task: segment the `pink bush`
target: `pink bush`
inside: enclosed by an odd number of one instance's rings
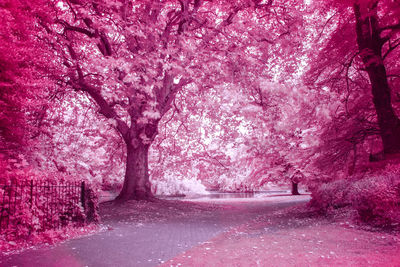
[[[321,185],[312,191],[312,199],[310,205],[320,211],[325,213],[331,210],[345,207],[351,205],[351,203],[348,196],[349,182],[345,180],[341,179],[342,180],[337,180],[332,182],[326,183]]]
[[[371,176],[353,183],[350,190],[352,206],[356,209],[362,221],[369,222],[378,226],[388,226],[400,223],[400,183],[399,176],[398,176],[388,174],[380,176]]]
[[[0,229],[1,239],[11,241],[17,241],[23,239],[28,239],[37,233],[67,226],[83,226],[88,216],[91,221],[98,221],[98,213],[97,194],[88,187],[85,191],[85,208],[92,212],[85,214],[85,210],[81,203],[81,193],[80,182],[73,181],[73,178],[65,176],[59,173],[48,173],[40,172],[22,163],[24,160],[17,160],[13,159],[8,161],[0,160],[0,166],[4,173],[0,180],[0,196],[1,212]],[[71,188],[61,187],[67,185]]]
[[[380,227],[394,226],[400,224],[400,177],[398,169],[392,166],[387,166],[384,171],[368,174],[361,178],[353,176],[346,179],[335,180],[321,185],[312,192],[312,199],[310,203],[311,207],[315,208],[319,211],[326,214],[338,212],[336,211],[344,208],[356,211],[361,221]]]

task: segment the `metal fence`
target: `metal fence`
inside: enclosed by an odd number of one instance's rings
[[[29,181],[20,183],[4,184],[0,184],[0,233],[4,235],[13,231],[18,231],[18,227],[23,226],[31,232],[38,232],[61,227],[67,225],[71,222],[83,224],[85,219],[84,213],[85,203],[85,182],[66,182],[60,183],[52,182]]]

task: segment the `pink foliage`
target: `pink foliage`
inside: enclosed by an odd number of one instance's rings
[[[44,172],[36,170],[27,164],[22,156],[19,160],[15,159],[6,160],[0,157],[0,168],[2,175],[0,182],[0,194],[3,207],[1,213],[1,240],[6,240],[12,243],[17,243],[21,240],[29,240],[42,239],[48,236],[51,240],[51,235],[49,235],[53,230],[61,233],[63,230],[54,230],[62,227],[83,226],[88,216],[90,216],[92,221],[98,221],[97,206],[97,196],[93,190],[87,189],[85,192],[87,200],[84,205],[96,205],[88,208],[96,212],[90,214],[84,213],[84,208],[81,203],[81,184],[76,182],[77,178],[68,176],[59,172]]]
[[[400,224],[400,180],[399,165],[388,165],[386,169],[368,173],[364,176],[356,175],[344,179],[336,180],[321,185],[312,192],[312,199],[310,205],[322,212],[327,213],[335,214],[341,209],[353,210],[357,211],[359,219],[370,224],[377,226],[393,227]]]
[[[49,1],[2,0],[0,4],[0,161],[0,183],[13,184],[30,182],[53,183],[86,181],[92,185],[99,184],[106,190],[122,190],[123,200],[152,198],[152,192],[170,194],[205,193],[205,188],[232,191],[250,191],[266,189],[269,182],[280,184],[298,182],[314,187],[312,205],[325,212],[346,208],[357,211],[361,219],[379,225],[389,225],[399,222],[400,183],[397,163],[385,166],[385,171],[380,173],[368,164],[368,153],[376,152],[374,142],[382,136],[374,103],[378,104],[376,90],[366,91],[372,85],[363,69],[386,63],[388,89],[394,88],[392,94],[385,88],[387,106],[393,105],[393,113],[397,119],[400,109],[398,101],[390,101],[399,97],[399,1],[384,0],[266,1],[188,1]],[[56,213],[47,218],[46,198],[31,204],[29,197],[20,197],[7,236],[13,236],[13,242],[36,234],[40,229],[40,221],[49,220],[53,226],[68,224]],[[354,4],[361,6],[360,22],[373,13],[366,11],[370,8],[375,10],[373,19],[379,20],[378,36],[384,44],[376,57],[363,61],[371,51],[358,47],[352,10]],[[87,191],[93,209],[97,210],[97,191]],[[78,214],[66,214],[82,221],[86,216],[78,204]],[[61,206],[69,202],[69,198],[59,197],[54,202]],[[20,191],[28,196],[29,190],[27,186]]]

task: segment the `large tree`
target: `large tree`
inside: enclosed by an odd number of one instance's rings
[[[159,3],[151,1],[132,2],[128,1],[122,2],[90,1],[74,2],[57,3],[58,11],[62,13],[55,22],[61,27],[58,42],[64,49],[65,65],[68,70],[66,82],[76,90],[86,93],[97,106],[99,113],[108,118],[124,141],[126,146],[126,170],[123,188],[118,198],[119,200],[152,198],[148,174],[148,150],[157,133],[158,122],[171,106],[178,91],[191,82],[190,66],[196,44],[184,34],[188,26],[199,27],[199,23],[193,21],[200,6],[200,1],[176,3]]]
[[[179,1],[55,1],[54,10],[57,18],[46,29],[54,35],[54,45],[63,59],[66,74],[64,82],[76,91],[86,93],[98,108],[99,113],[107,118],[125,142],[126,148],[126,170],[123,188],[117,199],[122,201],[130,199],[147,199],[152,198],[148,172],[148,151],[156,135],[159,121],[174,104],[176,94],[186,86],[197,84],[199,91],[232,78],[232,74],[237,77],[242,74],[235,71],[236,60],[240,56],[246,56],[252,51],[250,45],[264,43],[260,29],[267,27],[270,19],[264,17],[266,10],[272,7],[272,2],[262,3],[257,1],[217,2],[183,0]],[[255,23],[260,22],[261,28]],[[278,10],[285,10],[277,6]]]
[[[196,87],[199,93],[206,93],[208,89],[229,83],[236,84],[244,88],[251,86],[258,76],[274,76],[277,68],[272,69],[267,66],[279,58],[275,54],[285,51],[293,51],[293,47],[285,44],[289,39],[299,41],[295,32],[301,28],[301,17],[290,13],[289,5],[297,6],[299,1],[203,1],[199,0],[163,1],[71,1],[53,1],[47,0],[40,4],[53,8],[39,16],[32,16],[34,26],[43,27],[38,36],[41,41],[49,47],[54,58],[47,60],[58,64],[61,75],[56,75],[59,87],[66,90],[71,89],[82,99],[81,95],[85,95],[89,104],[96,108],[99,113],[106,118],[125,144],[126,170],[123,189],[117,199],[122,200],[152,198],[148,172],[148,150],[156,135],[159,122],[170,108],[176,109],[175,95],[186,87]],[[28,13],[31,5],[21,1]],[[287,64],[288,72],[296,67],[292,64]],[[80,107],[87,106],[79,100],[76,104]],[[277,49],[266,52],[280,42]],[[66,94],[69,101],[74,101],[70,94]]]
[[[55,8],[57,19],[49,29],[57,34],[55,43],[64,59],[64,64],[67,75],[64,82],[76,90],[87,94],[98,107],[101,114],[108,118],[124,141],[126,146],[126,171],[123,188],[117,200],[152,198],[148,170],[148,151],[157,133],[159,121],[171,107],[175,108],[175,95],[186,86],[196,86],[200,92],[216,85],[257,76],[258,71],[248,76],[240,66],[244,58],[252,64],[268,64],[268,58],[260,52],[288,35],[289,29],[293,31],[301,26],[298,21],[290,16],[285,7],[289,3],[269,1],[222,1],[216,2],[183,0],[162,2],[154,1],[57,1]]]
[[[376,122],[382,142],[384,154],[391,154],[400,152],[400,122],[396,104],[393,100],[399,92],[398,75],[400,70],[398,64],[400,27],[399,16],[400,6],[397,1],[384,0],[328,1],[322,2],[328,7],[322,8],[320,2],[315,2],[319,15],[326,18],[324,23],[320,24],[318,39],[319,45],[323,46],[319,53],[318,59],[313,62],[312,76],[322,88],[328,88],[341,94],[341,100],[344,104],[343,112],[349,117],[360,117],[361,113],[365,113],[365,109],[358,109],[362,112],[355,115],[356,110],[355,103],[362,103],[359,99],[363,96],[371,96],[376,114],[376,118],[364,117],[364,124],[362,134],[366,136],[376,134],[371,125]],[[359,135],[358,130],[361,127],[355,126],[354,135]],[[348,139],[355,140],[359,137]]]
[[[384,151],[387,154],[400,152],[400,120],[398,116],[394,111],[392,107],[391,93],[385,61],[389,54],[400,45],[399,35],[400,29],[400,23],[399,19],[400,11],[400,3],[393,1],[381,1],[373,0],[362,2],[355,2],[353,7],[356,23],[357,42],[360,56],[364,64],[365,70],[368,74],[372,89],[373,101],[376,110],[380,132],[382,138]]]

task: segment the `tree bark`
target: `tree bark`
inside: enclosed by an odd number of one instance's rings
[[[292,181],[292,189],[291,191],[292,195],[300,195],[299,191],[298,190],[298,183]]]
[[[124,182],[123,187],[120,193],[116,199],[117,202],[122,202],[133,199],[138,200],[149,200],[154,198],[152,193],[149,179],[148,168],[148,154],[149,146],[141,143],[135,146],[131,144],[127,144],[127,148],[126,169]]]
[[[382,47],[385,42],[380,36],[377,13],[377,5],[373,6],[368,10],[368,15],[362,14],[363,13],[359,4],[354,4],[354,12],[356,19],[356,25],[357,41],[361,57],[369,77],[372,88],[373,102],[376,110],[378,122],[381,137],[385,154],[400,153],[400,121],[393,109],[391,103],[391,89],[388,82],[386,69],[383,61],[382,52]]]

